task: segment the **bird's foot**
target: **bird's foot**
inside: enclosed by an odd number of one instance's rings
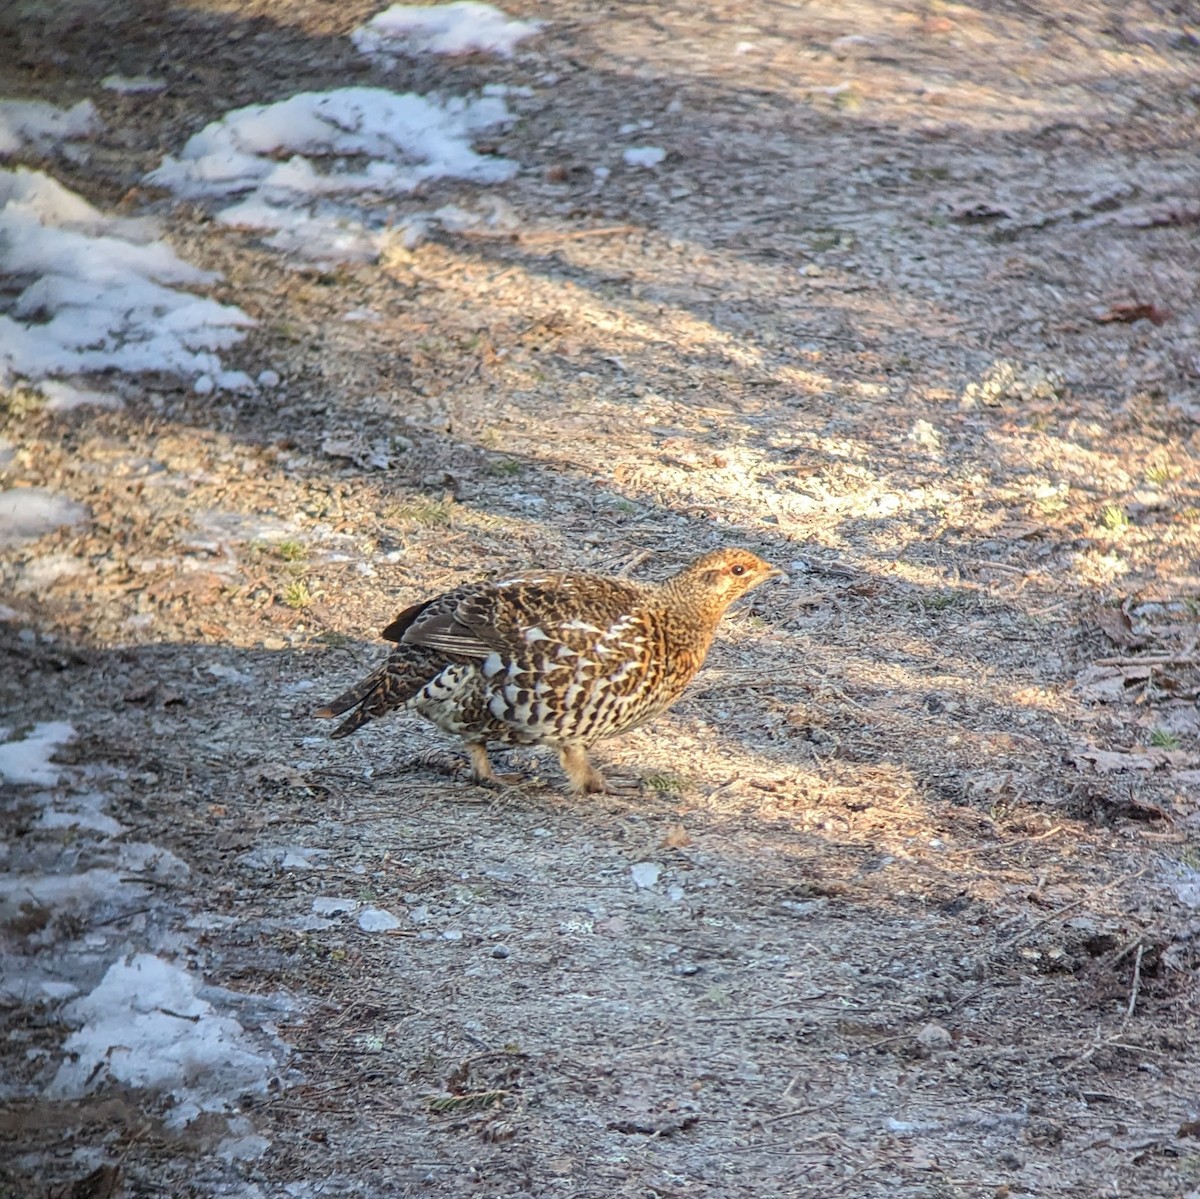
[[[479,786],[495,789],[506,789],[518,787],[528,781],[527,777],[519,773],[510,772],[506,773],[493,772],[488,775],[481,775],[472,771],[471,779],[473,783]]]
[[[564,770],[568,777],[571,792],[577,794],[598,794],[631,795],[639,793],[641,785],[639,780],[619,779],[609,780],[590,762],[585,749],[577,744],[560,748],[560,759]]]
[[[602,793],[615,796],[633,797],[641,795],[644,791],[644,786],[642,780],[636,777],[620,777],[616,778],[602,777]]]
[[[471,759],[471,773],[472,781],[481,786],[503,789],[519,786],[526,781],[526,777],[518,773],[497,773],[493,767],[485,745],[469,744],[467,748]]]

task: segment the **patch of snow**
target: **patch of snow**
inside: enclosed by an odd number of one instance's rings
[[[280,375],[275,371],[271,369],[264,369],[258,375],[256,381],[260,386],[267,388],[272,388],[276,386],[280,383]]]
[[[350,87],[324,92],[304,92],[278,102],[235,109],[191,137],[177,157],[169,156],[147,176],[149,182],[169,188],[181,197],[234,200],[215,214],[222,223],[268,231],[267,245],[313,259],[369,259],[378,255],[386,232],[382,227],[368,227],[366,215],[345,202],[356,195],[395,196],[406,194],[428,180],[445,176],[493,184],[512,178],[517,165],[499,157],[479,155],[470,147],[471,136],[511,120],[502,97],[432,99],[378,88]],[[346,157],[368,160],[351,170],[343,164]]]
[[[71,828],[95,832],[107,837],[115,837],[126,831],[126,827],[104,811],[108,801],[103,793],[93,791],[56,800],[51,792],[33,798],[47,804],[32,827],[43,829]]]
[[[16,544],[22,541],[35,539],[59,527],[77,524],[86,519],[90,514],[86,506],[42,488],[17,488],[0,491],[0,547]],[[0,324],[6,319],[0,316]]]
[[[120,870],[96,868],[75,874],[63,875],[25,874],[0,876],[0,919],[7,921],[20,914],[22,909],[31,906],[52,911],[80,911],[118,904],[142,897],[148,892],[140,883],[128,881]]]
[[[84,138],[100,127],[94,105],[87,99],[65,110],[47,102],[35,100],[0,100],[0,156],[13,155],[28,144],[41,149],[63,140]]]
[[[71,982],[57,978],[35,966],[27,957],[3,954],[0,958],[0,1002],[22,1005],[39,1003],[48,1004],[61,1002],[79,993],[80,988]]]
[[[117,74],[111,74],[101,79],[101,87],[119,94],[151,94],[164,91],[167,85],[165,80],[147,76],[124,76]]]
[[[351,32],[351,39],[361,53],[390,60],[398,53],[427,52],[448,55],[458,55],[480,52],[511,57],[516,43],[539,32],[542,22],[514,20],[491,5],[473,0],[457,0],[450,4],[423,6],[393,5]]]
[[[246,377],[239,372],[222,372],[218,352],[240,341],[253,320],[239,309],[177,289],[178,285],[204,285],[220,277],[180,260],[164,241],[147,239],[147,223],[105,217],[83,199],[39,171],[0,171],[0,274],[34,277],[0,319],[0,384],[18,375],[33,380],[105,370],[132,372],[157,371],[186,376],[209,372],[221,382],[226,375]]]
[[[392,930],[400,927],[401,921],[393,914],[381,909],[373,907],[368,907],[361,912],[358,919],[358,925],[365,932],[383,932]]]
[[[354,899],[342,897],[315,897],[312,902],[312,912],[317,915],[326,917],[351,913],[357,909],[359,903]]]
[[[184,1126],[205,1111],[226,1111],[241,1093],[264,1094],[275,1065],[271,1056],[256,1047],[236,1019],[218,1014],[211,1004],[196,993],[202,984],[195,975],[154,955],[142,953],[114,963],[93,991],[67,1005],[63,1017],[79,1026],[62,1047],[74,1059],[64,1061],[46,1092],[48,1098],[79,1098],[110,1082],[167,1094],[175,1101],[166,1119],[172,1127]]]
[[[107,844],[104,865],[71,873],[71,855],[62,855],[63,873],[47,873],[43,870],[0,875],[0,921],[9,920],[28,907],[42,908],[52,912],[67,911],[93,914],[101,908],[109,909],[143,897],[148,892],[142,881],[160,886],[185,879],[189,873],[188,866],[168,850],[148,843],[138,842],[123,844]]]
[[[180,858],[165,848],[146,842],[130,842],[117,846],[117,864],[124,876],[137,872],[157,883],[182,882],[190,873],[190,869]]]
[[[38,389],[47,401],[45,405],[46,411],[67,411],[84,406],[90,406],[108,409],[121,409],[124,405],[123,399],[113,393],[79,388],[61,381],[44,380],[38,384]]]
[[[87,572],[88,564],[85,560],[63,552],[30,559],[19,568],[19,574],[13,585],[14,592],[18,594],[38,593],[44,591],[61,579],[75,576]],[[0,534],[0,543],[4,539]]]
[[[72,740],[75,735],[74,727],[65,722],[43,722],[37,724],[25,739],[0,744],[0,776],[10,783],[30,784],[52,786],[57,783],[62,773],[62,769],[51,764],[51,759],[56,749]]]
[[[657,167],[666,158],[666,151],[659,147],[647,146],[645,147],[631,147],[624,150],[623,155],[624,162],[630,166],[649,168]]]

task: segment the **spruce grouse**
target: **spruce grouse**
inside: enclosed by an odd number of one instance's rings
[[[396,645],[385,662],[362,681],[315,713],[322,718],[352,713],[332,736],[345,737],[372,719],[398,708],[413,710],[466,743],[476,781],[497,781],[487,751],[489,743],[554,746],[574,792],[607,791],[602,774],[590,763],[586,752],[593,743],[641,725],[673,704],[702,665],[720,619],[730,604],[763,582],[784,573],[744,549],[725,549],[706,554],[663,583],[651,584],[585,573],[532,574],[467,584],[403,611],[381,634]]]

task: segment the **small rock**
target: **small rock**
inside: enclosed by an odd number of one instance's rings
[[[624,161],[627,165],[646,168],[654,168],[661,164],[666,156],[666,151],[660,147],[647,146],[643,147],[631,147],[626,149],[623,154]]]
[[[633,865],[630,869],[630,874],[635,886],[639,889],[651,888],[657,885],[661,874],[661,867],[655,863],[649,862],[640,862]]]
[[[507,959],[510,955],[510,950],[504,944],[499,944],[492,948],[490,956],[495,959]]]
[[[930,1051],[949,1048],[952,1043],[952,1037],[948,1030],[935,1023],[928,1023],[916,1034],[916,1040],[919,1045]]]
[[[358,924],[363,931],[370,932],[384,932],[393,930],[400,927],[401,921],[391,913],[381,909],[371,907],[366,909],[359,915]]]

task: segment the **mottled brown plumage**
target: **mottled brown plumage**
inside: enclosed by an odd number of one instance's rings
[[[554,746],[575,791],[605,791],[605,780],[588,760],[587,749],[595,742],[638,726],[672,705],[702,665],[722,615],[733,601],[780,571],[743,549],[728,549],[707,554],[665,582],[656,585],[583,573],[533,574],[468,584],[405,610],[381,634],[398,646],[374,673],[315,713],[323,718],[352,713],[333,735],[342,738],[372,719],[400,707],[415,711],[466,743],[477,780],[496,780],[487,752],[488,743]]]

